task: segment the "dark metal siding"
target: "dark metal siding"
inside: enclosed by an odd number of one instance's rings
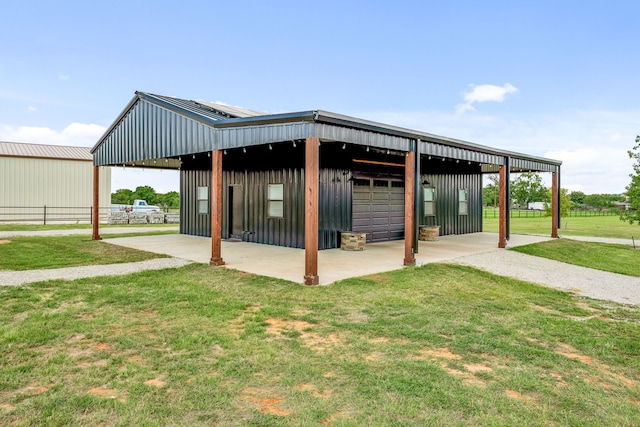
[[[260,171],[223,171],[223,214],[222,235],[225,239],[230,237],[229,228],[229,186],[242,185],[244,212],[242,223],[242,240],[250,242],[300,248],[304,248],[304,222],[305,218],[304,205],[304,169],[284,169]],[[351,226],[351,182],[342,170],[322,169],[320,173],[319,228],[319,249],[335,248],[339,246],[338,237],[340,231],[349,230]],[[181,175],[181,233],[202,236],[211,236],[210,215],[197,214],[197,186],[210,186],[210,171],[182,170]],[[268,184],[284,183],[284,218],[269,218],[267,214],[267,194]]]
[[[114,165],[133,162],[140,162],[151,159],[159,159],[203,152],[211,150],[214,144],[214,129],[210,127],[140,99],[106,138],[94,155],[94,165]],[[172,159],[170,167],[176,167],[180,164]]]
[[[180,233],[199,236],[211,236],[211,219],[210,214],[199,214],[197,210],[197,187],[209,187],[209,201],[211,196],[210,185],[211,176],[210,171],[194,170],[183,171],[180,174]]]
[[[433,175],[425,174],[421,176],[421,183],[426,181],[435,188],[436,196],[436,216],[424,216],[424,203],[422,190],[420,196],[420,204],[418,208],[419,216],[417,220],[418,225],[440,225],[440,235],[461,234],[478,232],[482,231],[482,175],[478,174],[450,175]],[[458,189],[466,189],[468,193],[468,215],[459,215]]]

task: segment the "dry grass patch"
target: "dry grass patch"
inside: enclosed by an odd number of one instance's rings
[[[330,333],[324,336],[310,330],[314,328],[314,325],[305,321],[295,320],[288,320],[273,318],[269,318],[264,321],[268,324],[266,331],[268,334],[280,337],[284,336],[289,332],[295,332],[307,347],[317,352],[325,352],[330,350],[342,343],[343,339],[342,334],[338,333]]]
[[[240,393],[240,398],[245,404],[252,408],[258,409],[261,412],[281,417],[285,417],[290,415],[292,411],[281,405],[282,401],[282,397],[271,390],[264,388],[243,388]]]

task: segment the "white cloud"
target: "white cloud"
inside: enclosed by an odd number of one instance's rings
[[[30,127],[26,126],[18,127],[9,126],[0,124],[0,141],[19,142],[41,144],[92,147],[104,133],[107,128],[94,124],[72,123],[61,130],[56,130],[45,127]],[[168,170],[164,171],[149,169],[125,168],[112,168],[112,191],[121,188],[127,188],[133,190],[139,186],[148,185],[154,188],[157,192],[164,193],[171,191],[179,191],[179,176],[177,171]]]
[[[64,81],[70,80],[70,76],[62,74],[59,74],[58,77],[59,80]]]
[[[80,146],[92,147],[107,129],[102,126],[94,124],[72,123],[60,131],[44,127],[33,127],[25,126],[17,127],[5,125],[0,125],[0,140],[7,141],[42,144],[57,145]]]
[[[471,91],[464,94],[465,103],[456,106],[456,110],[459,115],[467,111],[471,111],[475,110],[472,104],[474,103],[487,102],[503,102],[507,95],[519,91],[516,87],[506,82],[503,86],[489,85],[488,84],[482,85],[470,85]]]
[[[29,112],[33,112],[37,111],[37,108],[32,106],[28,106],[27,109]]]

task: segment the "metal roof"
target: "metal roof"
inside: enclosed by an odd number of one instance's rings
[[[136,92],[135,96],[91,151],[95,154],[93,163],[102,165],[133,162],[153,158],[174,157],[218,149],[229,149],[315,137],[325,141],[336,141],[400,151],[412,151],[417,139],[421,142],[419,150],[422,155],[435,155],[465,161],[471,161],[486,164],[502,164],[507,157],[517,159],[513,164],[525,169],[554,172],[560,169],[561,161],[508,151],[460,140],[357,118],[321,110],[312,110],[280,114],[266,114],[242,108],[201,101],[193,101],[141,92]],[[139,145],[130,148],[131,143]]]
[[[205,101],[196,100],[195,103],[207,107],[211,108],[220,112],[223,112],[232,116],[241,118],[267,115],[268,113],[251,110],[240,107],[232,106],[224,104],[207,102]]]
[[[12,142],[0,142],[0,157],[11,157],[34,158],[92,161],[93,159],[90,148],[86,147],[50,145]]]

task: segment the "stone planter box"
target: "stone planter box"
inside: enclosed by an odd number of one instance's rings
[[[341,249],[347,251],[361,251],[365,250],[366,242],[366,233],[342,232],[341,235]]]
[[[439,241],[439,234],[440,226],[419,226],[419,240],[424,241]]]

